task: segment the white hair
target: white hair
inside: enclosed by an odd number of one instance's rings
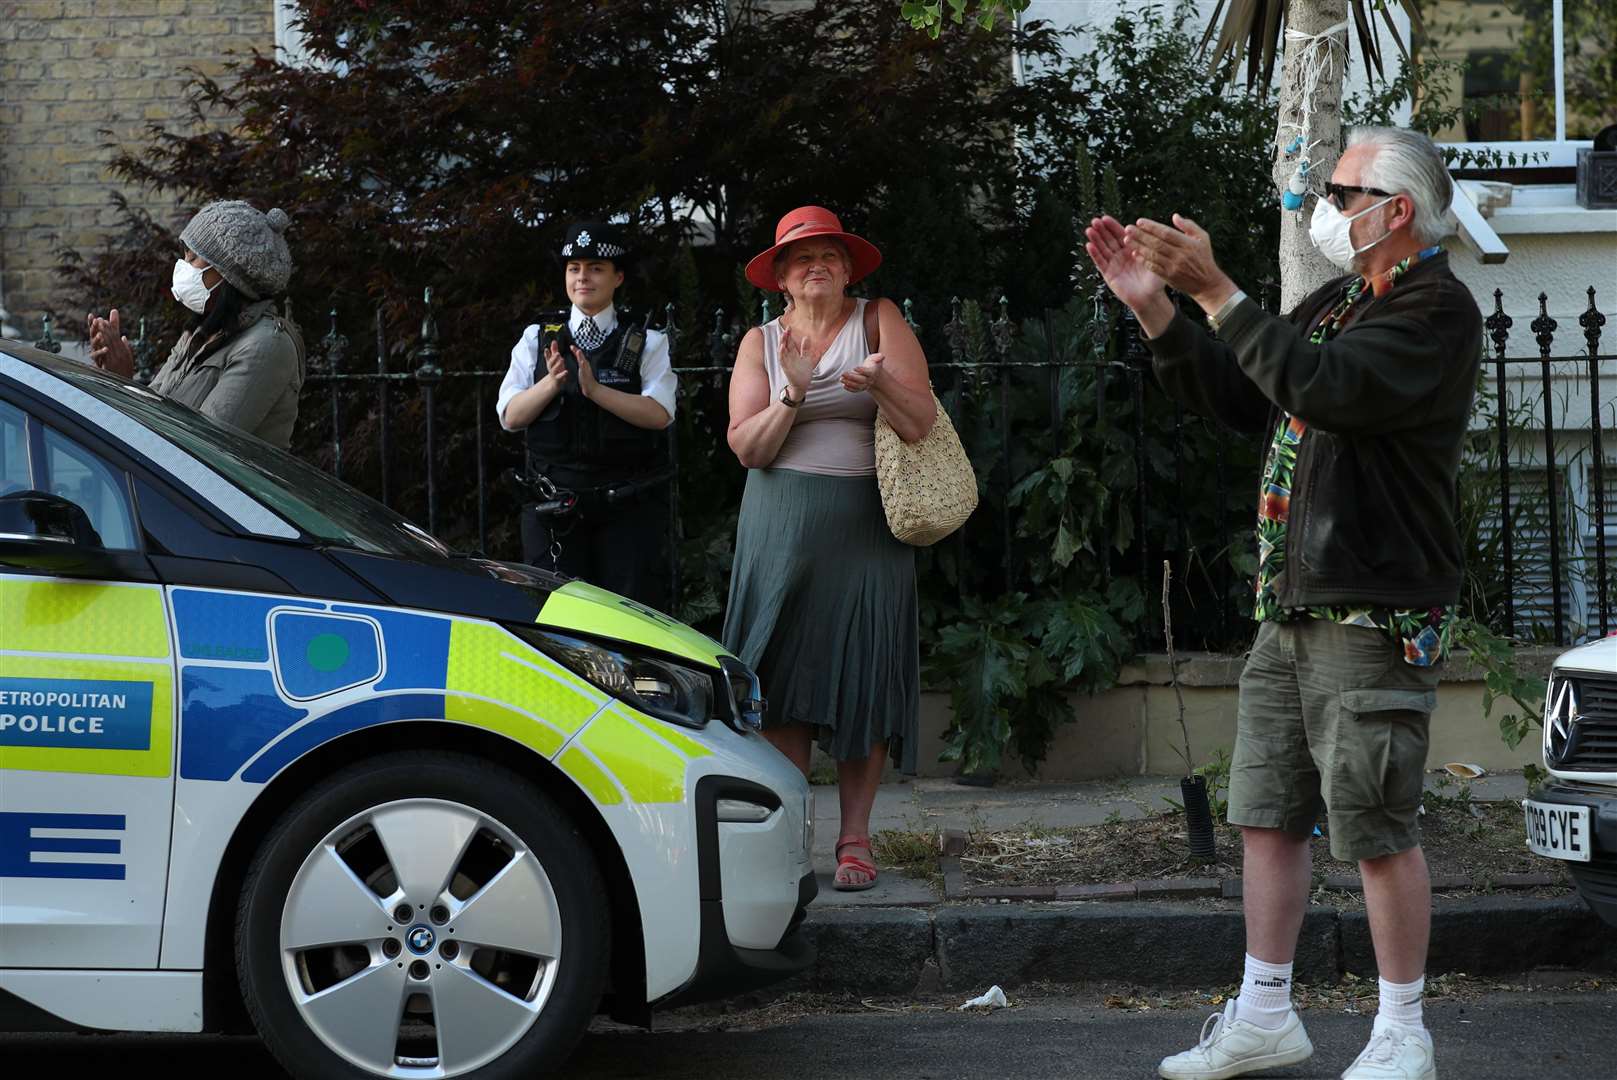
[[[1454,185],[1441,152],[1426,134],[1403,128],[1366,126],[1350,129],[1346,146],[1369,145],[1375,150],[1360,172],[1360,184],[1407,196],[1413,204],[1412,235],[1423,245],[1435,244],[1456,231],[1458,224],[1450,209],[1454,198]]]

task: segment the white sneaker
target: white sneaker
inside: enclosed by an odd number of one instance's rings
[[[1436,1080],[1433,1042],[1428,1031],[1398,1026],[1377,1017],[1370,1041],[1355,1061],[1342,1075],[1343,1080]]]
[[[1312,1055],[1313,1047],[1295,1010],[1290,1011],[1282,1027],[1271,1030],[1235,1018],[1236,1001],[1232,997],[1222,1014],[1208,1016],[1196,1047],[1164,1059],[1159,1066],[1159,1076],[1168,1080],[1223,1080],[1253,1072],[1302,1062]]]

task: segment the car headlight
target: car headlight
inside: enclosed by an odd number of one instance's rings
[[[508,626],[518,636],[599,689],[645,713],[684,726],[703,729],[715,712],[715,673],[616,645],[611,647],[582,638],[532,626]]]

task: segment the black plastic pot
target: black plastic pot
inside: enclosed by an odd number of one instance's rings
[[[1205,777],[1198,775],[1182,777],[1180,783],[1188,829],[1190,854],[1193,859],[1211,862],[1216,858],[1215,836]]]

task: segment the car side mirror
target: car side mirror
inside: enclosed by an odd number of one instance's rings
[[[108,550],[84,510],[70,499],[37,490],[26,490],[0,496],[0,569],[9,568],[69,576],[123,579],[129,571],[126,563],[130,554]]]
[[[0,497],[0,540],[16,543],[53,543],[98,549],[105,547],[82,507],[70,500],[54,494],[37,490],[24,490]]]

